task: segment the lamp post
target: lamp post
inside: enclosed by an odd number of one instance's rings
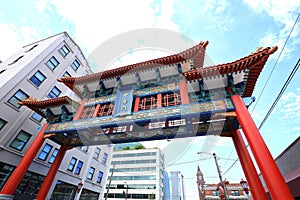
[[[125,193],[125,200],[127,200],[128,190],[128,186],[127,182],[124,182],[125,185],[126,183],[126,192],[122,191]]]
[[[211,154],[213,155],[217,169],[220,181],[220,186],[223,188],[224,192],[224,196],[225,200],[228,200],[226,184],[225,183],[222,179],[222,177],[220,169],[217,161],[217,157],[215,153]],[[210,153],[202,152],[198,152],[198,154],[204,154],[202,153],[206,154],[211,155]]]
[[[249,196],[249,191],[247,181],[246,181],[242,179],[241,179],[240,183],[243,189],[247,195],[247,199],[249,200],[250,199]]]

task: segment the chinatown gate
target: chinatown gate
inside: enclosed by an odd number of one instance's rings
[[[13,195],[16,189],[46,137],[47,138],[61,145],[58,153],[35,199],[41,200],[45,199],[65,154],[67,150],[77,146],[81,146],[124,143],[136,141],[143,141],[212,135],[219,135],[223,137],[232,137],[240,161],[251,190],[253,198],[257,200],[267,200],[267,196],[239,130],[241,127],[273,200],[293,199],[291,194],[281,174],[260,134],[243,101],[244,97],[251,97],[257,80],[269,56],[276,51],[277,47],[260,48],[255,52],[234,62],[212,66],[204,67],[205,49],[209,42],[201,42],[197,45],[177,54],[80,77],[65,77],[58,80],[74,91],[82,99],[77,102],[66,96],[45,100],[39,100],[31,98],[19,103],[37,112],[46,118],[47,122],[40,131],[25,155],[4,186],[0,194],[5,196]]]

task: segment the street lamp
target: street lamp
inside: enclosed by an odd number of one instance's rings
[[[223,182],[221,172],[217,161],[217,157],[215,153],[212,154],[213,155],[217,169],[218,175],[219,175],[220,183],[221,188],[224,190],[224,194],[225,200],[228,200],[227,190],[225,182]],[[208,155],[212,155],[209,153],[203,152],[198,152],[198,154],[203,154],[203,153]]]
[[[126,183],[126,191],[127,192],[123,191],[123,194],[125,194],[125,200],[127,200],[128,190],[128,186],[127,182],[124,182],[125,185]]]
[[[249,198],[249,191],[247,181],[246,181],[242,179],[241,179],[240,183],[243,189],[247,195],[248,200]]]

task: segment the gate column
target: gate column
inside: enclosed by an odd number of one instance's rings
[[[270,194],[273,200],[281,200],[283,199],[288,200],[292,200],[294,199],[286,183],[270,153],[252,118],[245,105],[242,99],[239,95],[235,95],[231,97],[233,103],[235,107],[235,113],[236,111],[238,121],[241,126],[247,140],[257,163],[261,171],[263,177],[270,192]]]
[[[44,124],[42,128],[28,149],[26,153],[16,168],[11,175],[0,193],[0,194],[13,195],[18,186],[22,180],[25,174],[32,162],[35,156],[44,142],[44,133],[46,129],[48,126],[48,124]]]
[[[254,165],[252,161],[246,146],[244,142],[241,134],[239,130],[234,131],[232,133],[232,138],[241,164],[246,177],[249,184],[252,195],[254,198],[254,200],[268,200],[268,198],[261,182],[258,175]]]
[[[51,186],[58,170],[61,163],[65,154],[67,149],[66,146],[61,146],[56,157],[49,170],[39,191],[37,195],[36,200],[42,200],[46,199],[46,197]]]

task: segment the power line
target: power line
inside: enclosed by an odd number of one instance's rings
[[[277,64],[282,54],[289,39],[294,29],[294,28],[296,25],[300,15],[300,12],[299,12],[297,17],[286,40],[277,58],[267,79],[260,94],[257,99],[255,104],[252,110],[251,114],[253,113],[259,101],[260,100],[263,93],[270,79]]]
[[[300,59],[298,59],[298,60],[292,71],[289,76],[281,90],[275,100],[272,105],[268,111],[266,115],[262,121],[258,129],[260,130],[261,128],[264,124],[274,109],[280,99],[285,91],[287,87],[293,78],[295,74],[298,70],[300,65]]]
[[[282,96],[289,84],[298,70],[300,66],[300,57],[297,62],[289,76],[282,88],[278,95],[274,101],[272,105],[264,118],[261,123],[258,129],[260,130],[261,128],[264,124],[272,112]],[[223,175],[225,175],[236,163],[239,159],[238,157],[229,168],[225,171]],[[249,145],[248,143],[246,147],[250,146]]]
[[[278,95],[268,112],[262,121],[258,129],[260,130],[270,115],[276,105],[286,89],[292,79],[299,68],[300,64],[300,59],[298,59],[298,60],[292,71],[288,77],[287,81],[286,81]],[[253,113],[259,101],[266,86],[269,81],[274,69],[278,62],[287,43],[294,29],[295,25],[296,25],[300,15],[300,11],[290,32],[278,57],[273,67],[261,92],[251,113]],[[225,171],[223,175],[225,175],[236,163],[239,159],[238,157],[229,168]],[[249,145],[248,143],[246,147],[250,146]]]

